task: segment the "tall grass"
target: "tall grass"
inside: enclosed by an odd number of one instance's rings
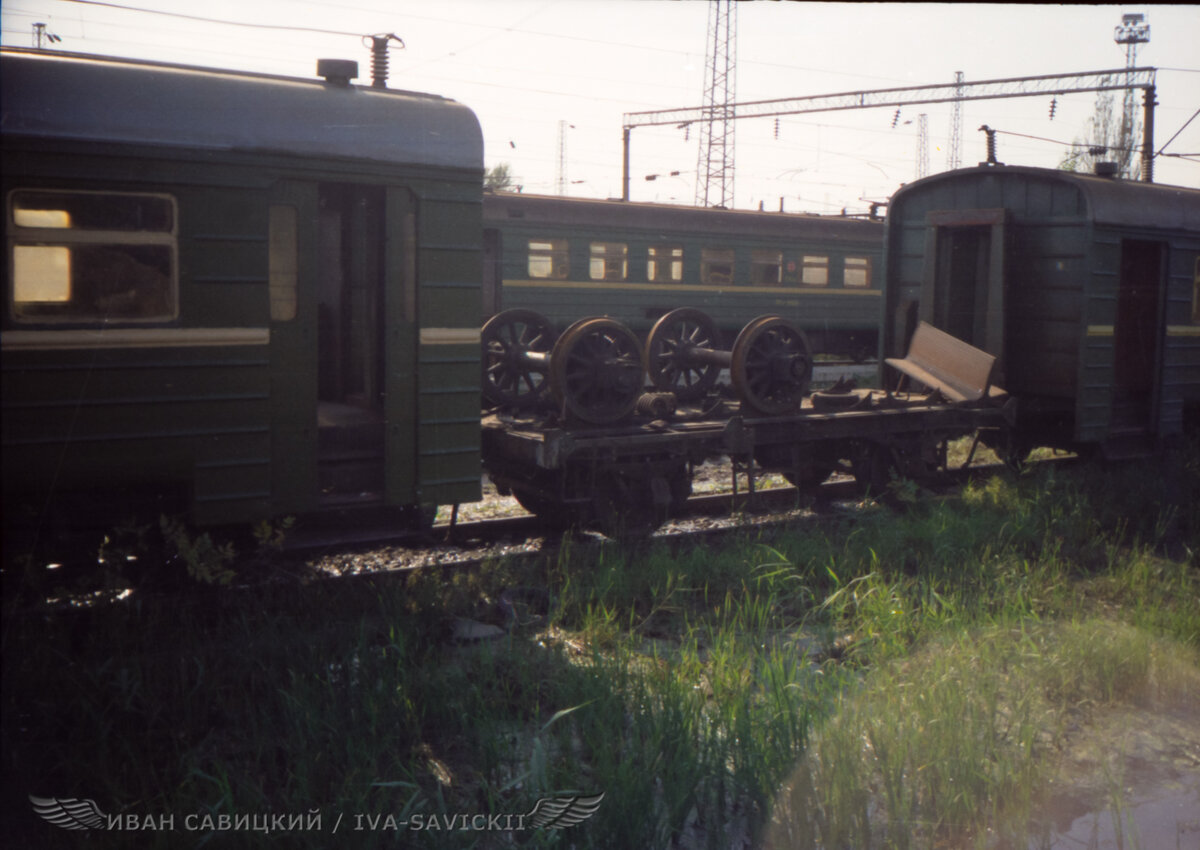
[[[988,628],[942,636],[911,656],[874,667],[859,686],[844,692],[828,722],[821,727],[776,807],[770,845],[781,847],[838,847],[1025,846],[1039,784],[1051,775],[1068,726],[1088,710],[1121,701],[1150,706],[1165,700],[1174,705],[1194,705],[1200,698],[1199,658],[1194,650],[1126,625],[1098,619],[1082,623]]]
[[[1087,470],[997,478],[971,486],[954,502],[920,502],[899,513],[876,509],[714,546],[582,546],[569,539],[539,560],[504,560],[472,572],[418,574],[137,600],[72,614],[9,610],[3,635],[3,724],[6,826],[39,842],[75,839],[33,816],[27,796],[92,798],[106,813],[159,814],[321,813],[323,830],[277,836],[288,846],[491,846],[662,847],[794,846],[919,847],[984,841],[988,829],[1019,844],[1048,755],[1083,706],[1188,691],[1200,637],[1200,596],[1194,564],[1161,557],[1170,548],[1195,551],[1200,528],[1177,497],[1200,488],[1188,473],[1167,493],[1151,476]],[[544,795],[603,793],[596,816],[568,830],[513,833],[371,831],[329,835],[336,816],[391,816],[528,813]],[[258,846],[262,833],[139,833],[139,847],[176,847],[182,838],[227,846]],[[504,637],[481,645],[454,641],[457,616],[504,625]],[[128,846],[130,835],[91,831],[91,846]],[[514,616],[510,600],[522,591],[530,602]]]
[[[833,588],[819,608],[855,634],[855,654],[867,667],[860,685],[843,690],[829,719],[819,727],[775,811],[770,845],[784,847],[1026,846],[1035,795],[1054,763],[1064,727],[1087,707],[1114,703],[1200,705],[1200,585],[1191,553],[1182,561],[1166,560],[1153,551],[1186,533],[1194,545],[1195,523],[1172,529],[1178,504],[1155,498],[1153,483],[1119,472],[1111,480],[1089,469],[1074,477],[1047,472],[1031,482],[998,478],[968,489],[959,504],[926,506],[878,529],[861,524],[832,556],[806,554],[808,571],[828,573]]]

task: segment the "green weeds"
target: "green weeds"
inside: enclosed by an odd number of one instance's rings
[[[942,636],[912,655],[872,668],[858,687],[846,689],[829,721],[819,730],[775,810],[774,836],[779,847],[872,847],[989,846],[996,840],[1021,847],[1033,812],[1036,790],[1053,768],[1069,723],[1085,721],[1087,712],[1121,701],[1152,705],[1161,699],[1196,699],[1196,653],[1126,625],[1094,618],[1085,622],[1056,625],[993,627]]]
[[[339,813],[349,846],[496,847],[516,843],[536,847],[905,847],[1021,845],[1046,772],[1070,728],[1104,705],[1191,697],[1200,642],[1200,577],[1188,559],[1200,530],[1177,495],[1197,489],[1188,474],[1163,491],[1161,477],[1084,469],[995,478],[970,486],[956,502],[918,501],[899,514],[877,509],[715,546],[581,546],[568,539],[539,561],[500,561],[479,570],[296,584],[138,600],[73,613],[12,612],[5,622],[3,676],[6,822],[34,838],[61,837],[22,805],[28,795],[91,798],[108,813],[187,816],[320,812],[322,830],[276,836],[288,846],[329,847]],[[525,814],[545,795],[605,793],[596,816],[565,831],[415,833],[366,827],[434,816]],[[502,626],[503,637],[480,645],[455,642],[453,624],[461,616]],[[228,846],[258,846],[264,835],[232,830],[183,837]],[[216,582],[233,565],[189,539],[193,560]],[[138,835],[140,846],[178,847],[179,832]],[[93,846],[125,846],[130,836],[92,831]],[[268,548],[282,529],[264,528],[259,542]],[[1161,556],[1182,546],[1185,558]]]

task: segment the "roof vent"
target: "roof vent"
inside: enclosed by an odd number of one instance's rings
[[[1100,161],[1095,163],[1094,170],[1097,176],[1112,178],[1118,177],[1119,167],[1118,163],[1109,161]]]
[[[344,87],[348,87],[352,79],[358,77],[358,62],[351,60],[325,58],[317,60],[317,74],[330,84]]]

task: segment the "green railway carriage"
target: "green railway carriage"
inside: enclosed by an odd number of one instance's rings
[[[653,204],[502,193],[484,193],[485,259],[484,299],[486,313],[512,308],[531,308],[548,317],[560,331],[583,315],[610,315],[644,337],[658,318],[676,307],[696,307],[713,316],[727,344],[751,320],[765,314],[779,314],[803,328],[816,352],[872,357],[877,350],[883,222],[844,217],[720,210]]]
[[[482,137],[471,110],[438,96],[350,85],[342,62],[324,79],[296,79],[7,48],[1,58],[6,255],[2,344],[3,466],[6,522],[34,516],[52,496],[149,491],[177,497],[198,524],[233,522],[372,504],[405,508],[479,498],[479,336]],[[120,497],[79,501],[89,511],[122,504]]]
[[[1181,430],[1200,410],[1200,190],[1034,168],[985,165],[930,177],[902,188],[890,202],[886,239],[887,273],[883,348],[890,356],[902,353],[919,318],[999,357],[995,382],[1017,398],[1018,427],[1026,444],[1095,445],[1114,456],[1144,453]]]

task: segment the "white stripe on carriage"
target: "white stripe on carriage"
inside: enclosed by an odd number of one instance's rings
[[[0,350],[8,351],[29,350],[102,349],[183,347],[244,346],[270,345],[270,328],[258,328],[121,328],[99,329],[25,330],[10,330],[0,333]]]
[[[470,344],[478,345],[481,341],[481,328],[461,328],[427,327],[420,329],[420,336],[419,340],[421,345]]]

